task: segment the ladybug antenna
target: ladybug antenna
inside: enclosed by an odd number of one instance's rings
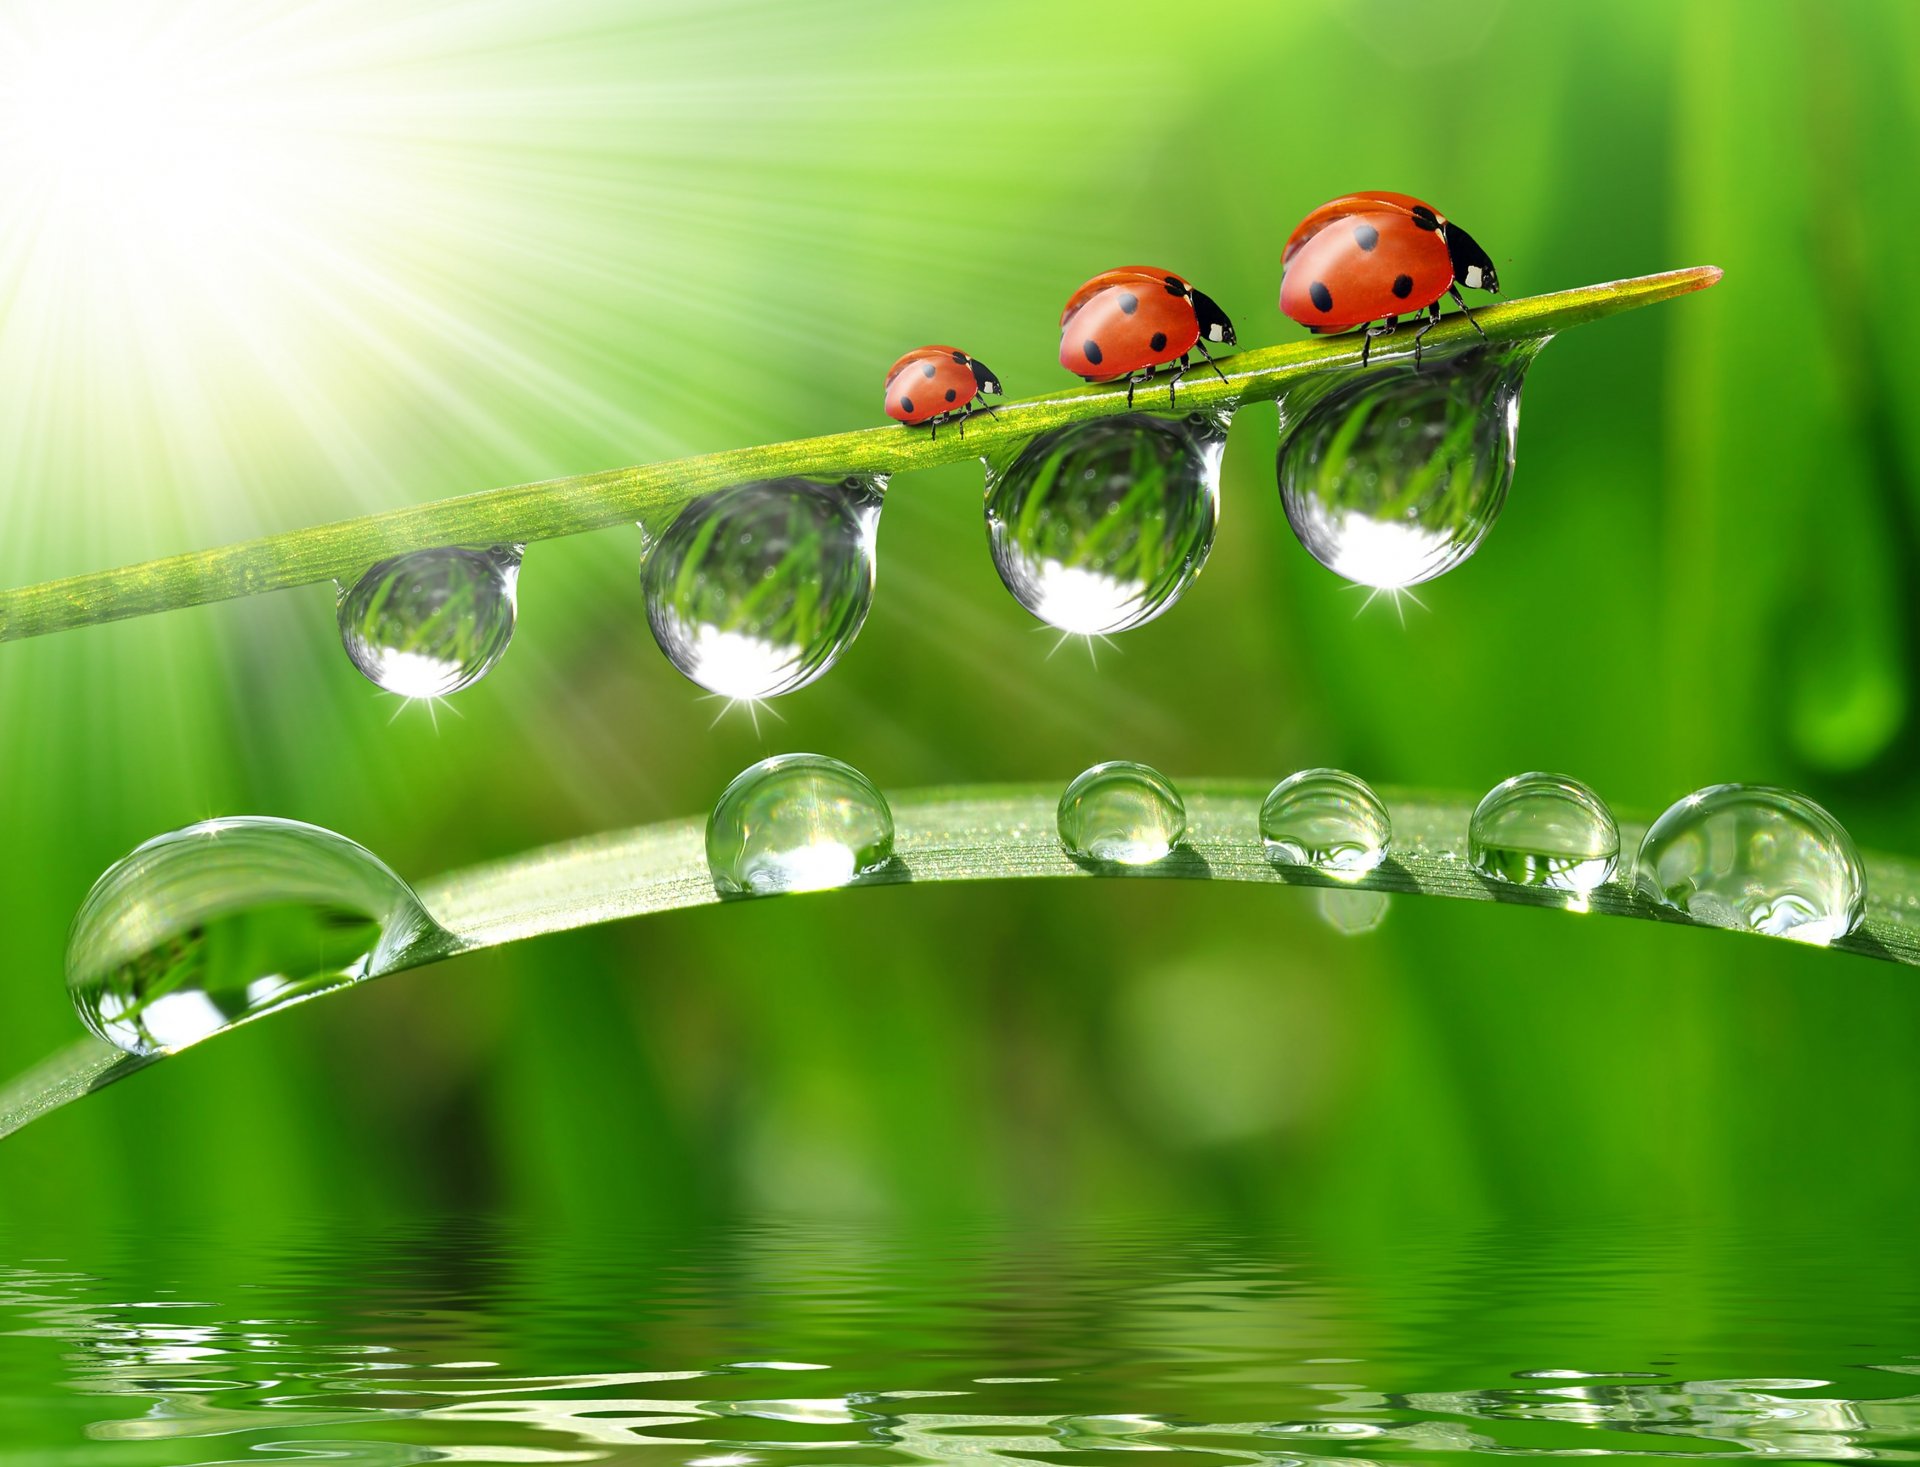
[[[1197,289],[1191,289],[1191,297],[1200,330],[1200,340],[1233,345],[1238,343],[1231,321],[1217,303],[1213,299]]]
[[[975,379],[977,388],[980,392],[1001,395],[1003,390],[1000,382],[992,370],[976,359],[968,358],[967,363]]]
[[[1491,258],[1472,236],[1457,225],[1449,222],[1443,228],[1456,283],[1498,294],[1499,289],[1497,272]]]

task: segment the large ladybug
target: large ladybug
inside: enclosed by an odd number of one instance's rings
[[[941,422],[963,421],[974,410],[994,411],[985,401],[974,401],[982,393],[1000,395],[1003,388],[990,369],[963,351],[945,345],[929,345],[910,351],[887,370],[884,405],[887,415],[909,426],[930,425],[934,437]]]
[[[1497,273],[1489,256],[1469,234],[1422,200],[1399,193],[1371,191],[1343,196],[1314,209],[1295,229],[1285,249],[1279,306],[1285,315],[1318,333],[1367,325],[1361,363],[1366,363],[1373,338],[1392,333],[1400,315],[1425,311],[1428,318],[1413,338],[1417,366],[1421,339],[1440,319],[1440,298],[1449,294],[1476,327],[1458,287],[1463,286],[1498,293]]]
[[[1135,387],[1161,365],[1176,363],[1169,382],[1169,400],[1188,365],[1188,354],[1196,349],[1225,381],[1205,343],[1237,343],[1232,322],[1212,299],[1176,274],[1144,265],[1106,270],[1077,288],[1062,311],[1059,361],[1065,369],[1093,383],[1128,378],[1128,402],[1131,407]]]

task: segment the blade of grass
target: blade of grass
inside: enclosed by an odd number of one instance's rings
[[[1127,410],[1125,383],[1070,388],[1010,403],[940,437],[892,425],[482,492],[212,549],[0,592],[0,642],[333,579],[353,579],[374,562],[396,554],[448,545],[520,544],[640,521],[659,528],[691,498],[725,485],[784,475],[890,474],[968,459],[1062,425]],[[1474,312],[1481,329],[1493,341],[1537,337],[1708,287],[1721,277],[1717,267],[1696,267],[1489,305]],[[1211,372],[1190,374],[1180,389],[1181,407],[1198,410],[1273,398],[1302,374],[1357,367],[1360,339],[1345,334],[1253,349],[1219,359],[1225,382]],[[1456,314],[1425,339],[1429,353],[1468,346],[1477,339],[1472,326]],[[1375,345],[1372,356],[1382,362],[1411,354],[1412,332],[1403,330]]]
[[[1568,893],[1496,883],[1479,875],[1465,860],[1465,834],[1475,800],[1383,788],[1394,821],[1390,859],[1359,882],[1342,882],[1318,872],[1274,867],[1266,858],[1256,820],[1268,786],[1244,781],[1194,781],[1182,785],[1189,813],[1188,836],[1168,858],[1150,867],[1094,873],[1065,856],[1055,836],[1056,786],[983,786],[910,792],[895,800],[896,861],[856,885],[1117,875],[1129,878],[1199,879],[1379,891],[1581,911]],[[450,874],[417,887],[430,912],[458,939],[449,956],[592,925],[720,902],[704,862],[704,819],[690,818],[601,835]],[[157,1061],[128,1056],[90,1036],[0,1088],[0,1138],[61,1106]],[[1859,931],[1832,945],[1840,951],[1920,967],[1920,859],[1869,856],[1867,917]],[[1586,911],[1697,927],[1703,924],[1650,902],[1632,887],[1630,857],[1620,876],[1588,894]],[[1624,852],[1636,849],[1645,826],[1628,822],[1620,826]]]

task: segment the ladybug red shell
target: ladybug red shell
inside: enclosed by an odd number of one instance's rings
[[[1001,385],[992,371],[963,351],[944,345],[927,345],[907,352],[886,373],[884,408],[888,416],[910,426],[935,425],[944,421],[964,417],[980,393],[1001,394]]]
[[[1441,297],[1449,295],[1466,310],[1458,289],[1462,285],[1497,293],[1499,280],[1491,259],[1470,235],[1427,203],[1408,195],[1383,191],[1371,191],[1343,196],[1313,210],[1292,233],[1283,256],[1284,271],[1279,302],[1283,314],[1315,331],[1337,331],[1377,321],[1385,324],[1369,329],[1363,362],[1372,337],[1390,331],[1399,315],[1425,311],[1429,319],[1414,339],[1417,358],[1420,337],[1439,317]]]
[[[1129,266],[1104,271],[1077,288],[1062,311],[1059,360],[1065,369],[1091,382],[1106,382],[1148,373],[1160,365],[1178,363],[1174,379],[1186,368],[1186,356],[1196,348],[1211,361],[1205,342],[1235,344],[1236,338],[1231,321],[1214,301],[1177,274],[1153,267]]]

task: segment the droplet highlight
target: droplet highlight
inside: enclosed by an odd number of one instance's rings
[[[716,802],[706,828],[706,857],[714,886],[725,895],[759,895],[832,889],[888,866],[894,855],[894,822],[884,795],[863,773],[842,761],[818,754],[790,753],[763,759],[736,776]]]
[[[1171,780],[1147,765],[1126,761],[1113,761],[1095,765],[1074,778],[1064,791],[1057,810],[1057,831],[1066,853],[1078,861],[1104,865],[1145,866],[1165,858],[1186,834],[1185,804]]]
[[[1590,787],[1566,775],[1531,771],[1507,779],[1488,792],[1475,809],[1469,826],[1469,860],[1483,875],[1502,882],[1567,891],[1584,895],[1611,878],[1616,868],[1621,844],[1617,824],[1608,806]]]
[[[71,928],[66,957],[66,985],[81,1019],[95,1035],[134,1055],[175,1052],[248,1020],[336,988],[448,954],[457,944],[430,916],[410,886],[363,846],[320,827],[269,817],[239,817],[202,822],[148,841],[102,874],[82,904]]]
[[[1354,583],[1390,590],[1418,585],[1455,569],[1476,552],[1504,506],[1514,469],[1521,388],[1526,371],[1544,338],[1428,358],[1419,369],[1401,361],[1350,373],[1311,375],[1279,399],[1281,427],[1276,473],[1285,514],[1300,543],[1328,569]]]
[[[1851,837],[1829,812],[1802,794],[1769,786],[1722,784],[1702,789],[1675,803],[1654,822],[1641,842],[1636,863],[1636,884],[1650,899],[1705,923],[1824,945],[1853,932],[1864,916],[1866,885],[1863,863]]]
[[[1175,417],[1133,412],[1057,428],[1028,442],[1008,459],[989,462],[985,512],[991,555],[1002,581],[1020,604],[1049,626],[1084,635],[1109,635],[1143,626],[1174,604],[1203,568],[1213,543],[1218,521],[1219,473],[1231,414],[1216,412]]]
[[[1364,781],[1345,771],[1328,768],[1303,769],[1279,782],[1267,796],[1260,811],[1259,825],[1268,860],[1277,865],[1302,867],[1347,880],[1357,880],[1381,865],[1391,840],[1391,820],[1383,801]]]
[[[498,663],[509,647],[517,620],[517,583],[524,548],[516,545],[481,549],[441,547],[393,557],[371,566],[339,599],[335,612],[343,646],[357,670],[382,690],[415,700],[445,697],[474,685]]]
[[[875,545],[885,479],[879,476],[853,476],[832,481],[793,477],[744,483],[705,495],[687,505],[646,555],[642,575],[649,623],[659,647],[682,674],[709,691],[737,700],[760,700],[791,693],[823,675],[854,641],[871,607],[877,570]]]
[[[1322,888],[1316,894],[1316,908],[1322,920],[1339,932],[1349,936],[1359,936],[1376,930],[1385,920],[1390,907],[1389,894],[1377,890]]]

